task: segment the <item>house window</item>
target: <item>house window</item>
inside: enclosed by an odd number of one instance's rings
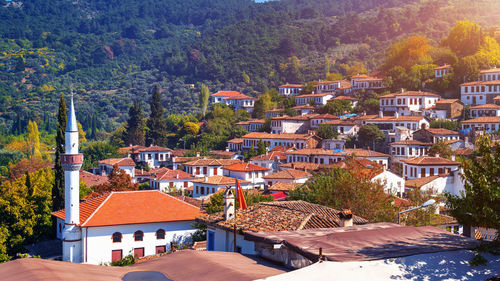
[[[122,242],[122,234],[120,232],[117,232],[113,233],[112,237],[113,243],[118,243]]]
[[[186,180],[184,183],[184,187],[187,188],[188,186],[188,182]]]
[[[164,245],[160,246],[156,246],[156,251],[155,249],[156,254],[158,254],[165,253],[166,251],[166,246]]]
[[[143,247],[141,248],[134,248],[134,257],[139,258],[144,257],[144,249]]]
[[[135,232],[134,235],[134,240],[137,241],[143,241],[143,239],[144,233],[141,231],[139,230]]]
[[[218,174],[218,168],[216,167],[213,169],[214,173],[213,171],[214,175],[216,175]]]
[[[203,185],[201,188],[201,194],[204,195],[205,193],[205,188]]]
[[[159,239],[165,239],[165,231],[166,230],[160,229],[156,231],[156,238]]]
[[[207,175],[207,167],[203,167],[203,174],[206,175]]]
[[[200,173],[200,167],[196,167],[196,175],[199,175]]]
[[[421,168],[421,173],[420,177],[425,177],[426,175],[426,173],[425,168]]]

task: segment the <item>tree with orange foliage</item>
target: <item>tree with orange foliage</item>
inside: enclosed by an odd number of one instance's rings
[[[108,182],[97,186],[94,188],[94,192],[102,194],[113,191],[123,191],[138,190],[138,185],[133,183],[132,184],[132,179],[124,170],[119,168],[116,164],[108,177]]]
[[[9,167],[9,177],[12,181],[13,180],[27,173],[32,173],[45,168],[51,168],[51,163],[42,159],[41,157],[33,157],[29,159],[22,159],[18,162],[15,164],[10,164]]]

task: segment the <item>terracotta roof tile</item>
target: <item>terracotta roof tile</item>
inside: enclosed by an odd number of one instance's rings
[[[436,100],[436,104],[451,104],[457,102],[462,102],[458,99],[442,99],[437,101]]]
[[[211,95],[212,96],[217,97],[221,96],[222,97],[230,97],[243,95],[242,93],[235,91],[219,91]]]
[[[317,171],[323,169],[325,169],[329,167],[333,167],[332,165],[328,165],[315,163],[301,162],[294,162],[292,163],[288,163],[280,165],[280,167],[285,168],[289,168],[301,170],[313,171]]]
[[[267,190],[272,191],[288,191],[293,190],[302,185],[304,184],[300,183],[296,183],[282,182],[278,182],[268,187],[267,186]]]
[[[467,124],[484,123],[500,123],[500,116],[496,116],[492,117],[479,117],[477,118],[464,121],[462,121],[462,124]]]
[[[294,180],[302,178],[308,178],[312,176],[311,174],[305,171],[292,169],[287,169],[285,170],[279,171],[269,175],[262,177],[265,179],[289,179]]]
[[[460,163],[455,161],[450,160],[445,158],[429,156],[420,156],[422,157],[417,157],[405,159],[400,160],[407,164],[413,165],[424,166],[429,166],[450,165],[460,165]]]
[[[404,141],[393,142],[389,144],[392,145],[413,145],[428,146],[432,146],[432,143],[427,143],[416,140],[402,140]]]
[[[193,183],[202,183],[206,184],[222,186],[231,185],[235,185],[236,181],[236,179],[231,177],[221,176],[210,176],[212,177],[202,178],[192,180]],[[250,182],[248,181],[242,180],[238,180],[240,184],[250,184]]]
[[[392,95],[397,97],[402,96],[425,96],[436,97],[440,97],[440,95],[433,93],[428,92],[412,91],[406,91],[402,93],[392,93]]]
[[[86,171],[82,170],[80,170],[80,182],[84,183],[87,187],[90,187],[99,185],[108,182],[108,177],[106,176],[96,175]]]
[[[253,231],[282,231],[316,228],[328,228],[339,227],[340,223],[340,219],[338,216],[339,211],[323,206],[302,201],[276,201],[272,202],[258,203],[250,206],[244,210],[239,209],[236,211],[237,227],[240,232]],[[229,230],[233,230],[234,219],[227,220],[223,220],[223,212],[203,216],[196,219],[197,221]],[[354,215],[354,224],[364,224],[369,221]]]
[[[174,221],[189,221],[202,214],[199,208],[175,198],[162,192],[154,190],[146,191],[113,192],[91,200],[80,203],[80,226],[88,227],[133,224]],[[51,214],[59,218],[64,219],[64,209]]]
[[[297,140],[306,140],[314,136],[315,135],[305,134],[294,134],[292,133],[274,134],[262,132],[251,132],[241,137],[244,139],[276,139]]]
[[[140,149],[140,152],[172,152],[173,150],[169,148],[165,147],[155,146],[150,146],[142,149]]]
[[[160,181],[165,180],[180,179],[189,180],[197,178],[192,175],[180,170],[175,170],[167,169],[157,174],[156,173],[155,180]]]
[[[136,165],[134,161],[130,158],[108,158],[110,159],[106,159],[98,161],[98,164],[101,164],[113,166],[115,165],[122,166],[130,166],[135,167]]]
[[[239,138],[235,138],[227,141],[229,143],[237,143],[235,144],[243,143],[243,139]]]
[[[489,81],[477,81],[469,82],[461,84],[459,85],[462,86],[473,86],[490,85],[498,85],[500,84],[500,80],[491,80]]]
[[[286,154],[282,151],[270,151],[270,152],[260,155],[256,156],[251,158],[251,160],[262,161],[274,161],[277,156],[279,160],[286,160],[287,158]]]
[[[500,68],[491,68],[493,69],[489,69],[481,70],[480,73],[491,73],[500,72]]]
[[[500,109],[500,105],[494,104],[484,104],[482,105],[478,105],[470,107],[470,109],[498,109],[496,110]]]
[[[189,166],[225,166],[234,164],[239,163],[241,163],[241,161],[237,159],[213,159],[201,158],[203,159],[199,159],[192,161],[187,162],[182,165]]]
[[[335,100],[343,100],[358,101],[358,99],[350,96],[338,96],[328,101]]]
[[[451,67],[451,65],[445,64],[446,65],[439,66],[434,68],[434,70],[447,69]]]
[[[263,171],[269,171],[270,169],[264,167],[249,163],[235,163],[235,164],[224,166],[223,165],[222,169],[226,170],[244,172]]]
[[[412,188],[419,188],[435,180],[440,177],[439,175],[435,175],[433,176],[425,177],[413,179],[409,179],[405,181],[405,187]]]
[[[397,122],[399,121],[416,122],[420,121],[427,118],[424,116],[400,116],[397,118],[396,118],[393,116],[385,116],[383,117],[379,117],[368,120],[370,122]]]
[[[423,129],[434,135],[458,135],[458,132],[451,130],[443,128],[426,128],[428,129]]]
[[[287,84],[289,83],[282,85],[277,88],[288,88],[286,87],[293,88],[303,88],[304,85],[300,84]]]

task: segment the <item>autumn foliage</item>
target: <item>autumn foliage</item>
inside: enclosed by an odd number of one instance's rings
[[[108,182],[97,186],[94,188],[94,192],[101,194],[107,193],[113,191],[123,191],[138,190],[138,185],[133,183],[132,182],[132,178],[123,170],[119,168],[116,164],[108,177]]]

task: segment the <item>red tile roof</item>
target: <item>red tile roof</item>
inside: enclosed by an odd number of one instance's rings
[[[458,135],[458,132],[451,130],[443,128],[425,128],[427,129],[423,129],[434,135]]]
[[[108,177],[106,176],[96,175],[86,171],[82,170],[80,170],[80,181],[88,187],[90,187],[100,185],[105,183],[108,182]]]
[[[491,69],[481,70],[480,73],[493,73],[500,72],[500,68],[493,68]]]
[[[459,85],[462,86],[473,86],[490,85],[496,85],[500,84],[500,80],[491,80],[489,81],[479,81],[469,82],[461,84]]]
[[[282,182],[278,182],[268,187],[267,186],[267,190],[272,191],[288,191],[293,190],[302,185],[304,184],[302,183],[296,183]]]
[[[287,169],[285,170],[279,171],[269,175],[262,177],[265,179],[285,179],[294,180],[304,178],[308,178],[312,176],[311,174],[305,171],[292,169]]]
[[[315,135],[305,134],[294,134],[292,133],[274,134],[262,132],[251,132],[241,137],[244,139],[276,139],[297,140],[306,140],[314,136]]]
[[[239,138],[235,138],[227,141],[229,143],[234,143],[238,144],[243,143],[243,139]]]
[[[497,116],[493,117],[479,117],[477,118],[464,121],[462,121],[462,124],[467,124],[484,123],[500,123],[500,116]]]
[[[500,109],[500,105],[494,104],[484,104],[482,105],[478,105],[470,107],[470,109],[498,109],[496,110]]]
[[[201,178],[193,180],[191,181],[194,183],[200,183],[214,185],[222,186],[231,185],[235,185],[237,179],[233,178],[224,176],[210,176],[212,177]],[[240,184],[250,184],[250,182],[245,180],[238,180]]]
[[[269,171],[270,169],[264,167],[249,163],[235,163],[235,164],[224,166],[223,165],[222,169],[232,171],[246,172],[261,171]]]
[[[440,97],[440,95],[433,93],[429,92],[413,91],[406,91],[402,93],[394,93],[390,94],[396,97],[407,96],[419,96],[436,97]],[[387,95],[385,96],[381,96],[383,97],[387,97]]]
[[[147,147],[139,150],[141,151],[139,152],[172,152],[173,150],[169,148],[165,147],[155,146],[149,146],[151,147]]]
[[[460,165],[460,163],[455,161],[450,160],[445,158],[429,156],[420,156],[422,157],[417,157],[405,159],[400,160],[407,164],[421,166],[442,166],[440,165],[447,166]]]
[[[156,175],[155,180],[159,181],[166,180],[171,180],[180,179],[189,180],[197,178],[192,175],[180,170],[175,170],[167,169],[162,172],[157,174]]]
[[[315,109],[315,107],[310,105],[298,105],[300,106],[295,106],[291,108],[295,110],[306,109],[311,109],[309,110]]]
[[[218,91],[218,92],[211,95],[211,96],[218,97],[232,97],[244,95],[242,93],[235,91]]]
[[[428,146],[432,146],[432,143],[426,143],[416,140],[404,140],[402,141],[394,142],[390,143],[391,147],[393,145],[413,145]]]
[[[183,165],[188,166],[225,166],[234,164],[239,163],[241,163],[241,161],[237,159],[212,159],[202,158],[204,159],[199,159],[192,161],[184,163]]]
[[[338,96],[328,101],[335,100],[343,100],[358,101],[358,99],[350,96]]]
[[[436,104],[451,104],[456,102],[460,102],[460,103],[462,102],[458,99],[442,99],[437,101],[436,100]]]
[[[437,175],[432,176],[413,179],[409,179],[405,181],[405,187],[412,188],[420,188],[425,185],[439,178],[441,176]]]
[[[80,225],[83,227],[89,227],[147,223],[181,221],[191,221],[202,214],[199,208],[175,198],[165,193],[155,190],[149,190],[147,191],[138,191],[114,192],[80,203]],[[51,213],[55,216],[64,220],[65,216],[64,209]]]
[[[383,117],[379,117],[368,120],[366,121],[371,122],[396,122],[400,121],[413,122],[417,122],[427,118],[424,116],[400,116],[397,118],[396,118],[393,116],[385,116]]]
[[[260,155],[256,156],[251,158],[251,160],[264,161],[274,161],[277,156],[279,159],[280,160],[286,160],[287,158],[286,154],[282,151],[273,151]]]
[[[313,97],[311,98],[319,97],[323,97],[328,95],[332,95],[334,94],[330,92],[326,92],[324,93],[312,94],[308,94],[296,96],[296,98],[306,98]]]
[[[323,124],[330,125],[347,126],[353,126],[357,124],[352,120],[350,119],[336,119],[338,120],[333,120],[322,123]]]
[[[300,162],[294,162],[292,163],[288,163],[280,165],[280,167],[285,168],[289,168],[301,170],[313,171],[317,171],[323,169],[330,168],[328,167],[333,167],[332,165],[328,165],[316,163]]]
[[[439,66],[434,68],[434,70],[447,69],[451,67],[450,65],[446,64],[445,65]]]
[[[340,117],[330,114],[317,114],[319,115],[314,115],[309,118],[311,119],[340,119]]]
[[[277,88],[303,88],[304,85],[300,84],[287,84],[289,83],[282,85]]]
[[[110,159],[106,159],[98,161],[98,165],[99,164],[114,166],[114,165],[121,166],[128,166],[135,167],[136,165],[134,161],[130,158],[108,158]]]

